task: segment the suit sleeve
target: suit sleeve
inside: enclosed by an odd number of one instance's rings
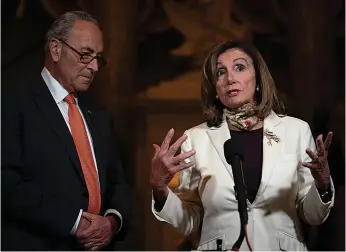
[[[302,162],[309,162],[312,160],[305,151],[308,147],[314,152],[316,151],[316,147],[309,125],[305,122],[301,132],[301,141],[300,152],[301,162],[298,170],[298,174],[299,190],[297,200],[297,206],[299,214],[302,220],[307,223],[311,225],[319,225],[323,223],[328,217],[331,209],[334,203],[335,191],[333,183],[331,178],[331,190],[333,194],[332,198],[328,203],[323,203],[316,188],[315,184],[314,179],[311,174],[310,169],[305,167],[301,165]]]
[[[174,194],[170,189],[165,204],[160,212],[156,211],[154,198],[152,195],[152,212],[157,219],[168,223],[179,230],[182,234],[187,236],[198,229],[201,223],[203,216],[203,209],[199,195],[198,188],[200,177],[194,166],[179,172],[179,185]],[[188,139],[183,144],[181,148],[182,152],[186,152],[192,149],[190,137],[187,131]],[[195,162],[194,158],[185,159],[186,164],[191,161]]]
[[[46,192],[42,191],[38,185],[33,182],[33,178],[28,176],[25,172],[28,167],[24,160],[25,153],[23,144],[25,123],[24,117],[16,103],[12,101],[9,104],[3,103],[2,114],[2,152],[1,164],[2,214],[8,218],[31,230],[35,230],[57,236],[69,236],[72,228],[78,216],[80,209],[80,202],[50,195]]]
[[[123,164],[118,145],[116,142],[117,137],[115,135],[113,129],[114,129],[110,119],[108,121],[108,125],[110,132],[110,136],[109,149],[111,157],[111,164],[108,168],[107,175],[107,181],[108,179],[106,198],[105,206],[106,210],[106,215],[113,214],[119,218],[121,225],[119,231],[123,234],[125,233],[123,229],[126,229],[126,224],[130,221],[130,217],[132,213],[132,191],[130,186],[127,182],[125,178]]]

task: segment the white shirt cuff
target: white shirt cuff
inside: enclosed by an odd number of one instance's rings
[[[71,231],[70,232],[71,235],[74,235],[76,232],[81,218],[83,210],[81,209],[80,208],[79,214],[75,223]]]
[[[106,216],[110,214],[113,214],[119,217],[120,221],[120,225],[118,229],[119,230],[116,230],[115,234],[119,233],[122,227],[123,223],[123,219],[121,215],[117,210],[113,209],[109,209],[106,211],[104,216]]]

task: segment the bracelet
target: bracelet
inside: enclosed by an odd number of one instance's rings
[[[331,186],[329,185],[328,189],[322,192],[319,189],[318,191],[321,199],[323,203],[326,203],[331,200],[332,191],[331,190]]]

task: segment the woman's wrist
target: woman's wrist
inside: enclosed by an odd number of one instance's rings
[[[316,186],[318,192],[321,199],[323,203],[326,203],[330,201],[332,197],[332,194],[331,185],[329,182],[329,185],[324,185],[321,187],[320,188]]]
[[[168,186],[164,188],[154,188],[153,191],[153,195],[155,202],[155,206],[154,206],[157,211],[161,211],[163,207],[164,206],[168,196],[169,192]]]
[[[330,178],[326,179],[324,180],[326,181],[316,181],[315,179],[315,185],[318,191],[327,191],[330,186]]]

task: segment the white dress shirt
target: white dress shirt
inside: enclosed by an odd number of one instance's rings
[[[71,133],[71,129],[69,123],[68,112],[68,108],[69,104],[63,100],[69,94],[67,90],[55,79],[52,76],[46,67],[44,67],[41,73],[42,77],[46,84],[56,103]],[[92,155],[95,165],[98,174],[97,161],[95,156],[92,138],[87,124],[86,123],[83,113],[82,113],[78,104],[78,98],[76,98],[76,105],[82,117],[87,134],[89,142],[91,147]],[[119,232],[122,226],[122,216],[117,210],[113,209],[109,209],[105,212],[105,216],[109,214],[114,214],[118,216],[120,220],[120,226],[117,232]],[[72,236],[76,232],[78,225],[80,221],[83,210],[81,208],[76,221],[71,231]]]

